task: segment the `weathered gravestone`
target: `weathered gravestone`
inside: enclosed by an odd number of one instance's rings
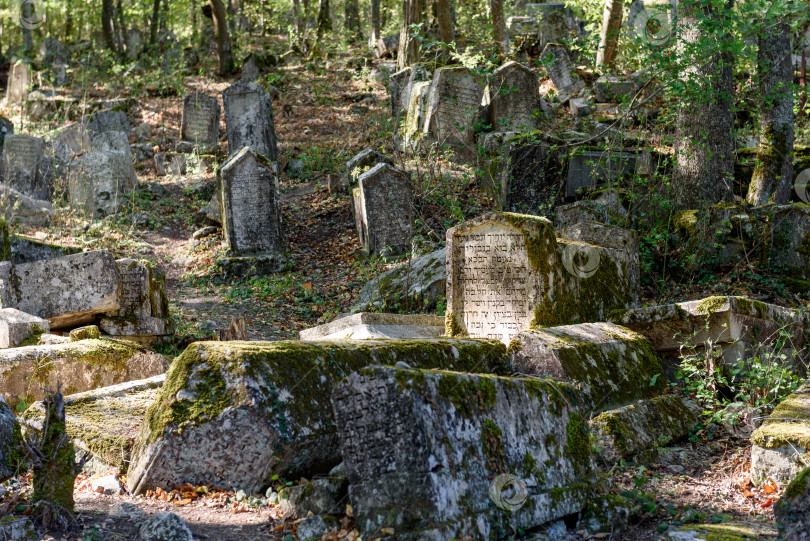
[[[633,77],[614,76],[610,75],[605,75],[598,78],[593,85],[596,101],[603,103],[611,103],[628,102],[633,98],[640,86],[639,82]]]
[[[383,37],[378,40],[374,48],[374,53],[377,58],[382,58],[386,56],[393,55],[398,49],[400,38],[400,33]]]
[[[422,314],[410,314],[406,315],[386,313],[360,312],[334,320],[329,323],[299,331],[299,339],[308,341],[319,340],[340,340],[345,339],[358,340],[381,339],[398,339],[402,340],[440,338],[444,333],[444,317]]]
[[[449,335],[493,338],[508,343],[520,331],[540,326],[595,321],[605,317],[610,310],[634,306],[638,280],[638,252],[624,247],[600,246],[579,240],[556,239],[552,224],[546,219],[533,216],[493,212],[454,227],[447,232],[447,328]]]
[[[123,132],[113,131],[96,133],[91,136],[90,143],[90,150],[106,152],[118,152],[124,154],[129,162],[133,161],[132,150],[129,144],[127,134]]]
[[[229,148],[229,154],[233,155],[239,152],[246,146],[250,147],[257,153],[272,161],[278,160],[277,145],[273,118],[272,101],[270,95],[260,86],[254,82],[244,81],[239,81],[224,91],[223,96]]]
[[[385,163],[379,163],[358,178],[358,187],[353,191],[355,219],[358,234],[364,247],[371,253],[384,253],[389,250],[396,252],[404,252],[410,249],[413,226],[413,196],[410,180],[410,174]]]
[[[52,187],[44,171],[47,158],[44,154],[45,144],[44,139],[23,134],[13,134],[6,137],[3,147],[2,163],[4,182],[12,188],[23,194],[37,199],[46,200],[50,199],[52,192]]]
[[[560,103],[565,103],[569,98],[578,93],[585,88],[585,83],[580,79],[577,76],[567,48],[561,44],[550,43],[543,49],[542,58],[543,63],[546,68],[554,86],[557,91]]]
[[[155,172],[157,176],[163,176],[170,174],[177,176],[184,175],[187,171],[187,155],[178,153],[165,153],[159,152],[154,155]]]
[[[168,302],[164,287],[165,279],[162,273],[154,269],[149,262],[130,259],[122,259],[116,261],[122,282],[122,291],[120,299],[120,308],[114,315],[100,318],[99,325],[101,330],[112,336],[150,345],[158,341],[158,337],[171,335],[174,331],[173,321],[169,313]]]
[[[358,177],[380,163],[384,163],[393,166],[393,162],[387,157],[375,150],[367,147],[346,162],[346,175],[350,185],[356,185]]]
[[[108,110],[99,111],[92,114],[87,124],[87,131],[92,133],[117,132],[123,132],[127,134],[131,133],[131,129],[126,112],[109,108]]]
[[[241,79],[252,82],[257,80],[259,76],[259,68],[256,62],[255,56],[252,54],[250,54],[242,66],[241,75]]]
[[[433,75],[433,69],[429,66],[425,64],[416,64],[394,75],[401,77],[396,98],[397,102],[396,104],[392,101],[392,109],[395,119],[399,123],[403,116],[408,113],[416,83],[427,82],[431,82]],[[394,91],[392,88],[392,100],[394,99]]]
[[[335,420],[349,483],[349,496],[359,529],[365,536],[389,528],[402,540],[477,539],[499,539],[501,532],[531,529],[581,511],[589,494],[588,481],[594,470],[587,424],[576,406],[578,391],[569,385],[545,379],[508,378],[430,370],[410,370],[387,367],[371,367],[351,374],[333,393]]]
[[[541,51],[550,43],[562,43],[568,38],[569,30],[565,9],[552,9],[541,19],[539,19],[539,26],[538,37],[539,47]]]
[[[566,183],[566,197],[573,197],[577,195],[578,191],[595,187],[600,184],[613,182],[621,178],[635,173],[639,159],[640,153],[633,151],[618,151],[606,150],[602,151],[586,150],[578,150],[573,152],[570,158]]]
[[[11,224],[17,223],[24,224],[31,226],[43,226],[47,224],[52,220],[54,215],[52,205],[50,202],[29,197],[4,184],[0,184],[0,216]]]
[[[534,134],[529,137],[520,137],[511,139],[509,145],[504,146],[501,155],[496,157],[489,167],[494,178],[495,194],[504,211],[543,216],[548,216],[555,205],[562,201],[562,193],[564,189],[567,155],[555,146],[553,140],[541,134]]]
[[[125,43],[126,45],[126,55],[129,60],[134,60],[138,57],[142,50],[144,41],[143,33],[139,30],[135,28],[131,28],[126,31]]]
[[[27,340],[43,333],[48,333],[50,329],[50,325],[48,321],[42,318],[21,311],[14,308],[2,308],[0,311],[0,349],[12,348],[20,346]]]
[[[72,161],[75,157],[84,153],[90,150],[90,135],[87,129],[87,122],[83,119],[79,121],[74,122],[56,130],[51,139],[51,144],[55,156],[65,163]]]
[[[51,66],[58,63],[67,63],[71,57],[70,52],[65,45],[58,40],[52,37],[47,37],[42,42],[39,49],[39,52],[42,63],[46,66]]]
[[[408,152],[413,152],[422,137],[429,108],[429,100],[431,85],[430,81],[421,81],[413,84],[408,90],[407,94],[408,102],[403,125],[398,133],[395,141],[399,149]],[[407,96],[403,93],[403,99]]]
[[[52,329],[70,328],[93,321],[97,315],[113,312],[120,309],[121,277],[112,255],[105,251],[93,251],[16,265],[6,262],[0,263],[0,302],[3,307],[11,307],[49,320]]]
[[[494,131],[531,131],[537,128],[539,117],[543,115],[547,108],[539,94],[539,81],[536,73],[527,67],[516,62],[508,62],[496,70],[490,78],[487,89],[487,94],[489,101],[489,113],[490,123]]]
[[[195,148],[199,148],[201,152],[213,152],[218,145],[219,133],[219,123],[220,109],[216,98],[199,92],[184,96],[183,111],[180,136],[181,140],[177,145],[178,152],[193,152]]]
[[[12,56],[10,60],[6,93],[6,102],[10,105],[18,104],[27,98],[33,84],[31,64],[28,60]]]
[[[423,131],[440,145],[447,145],[459,153],[462,160],[475,152],[475,123],[479,116],[484,90],[484,81],[465,67],[446,67],[437,69],[434,73],[430,91],[428,110]]]
[[[68,194],[71,207],[85,213],[88,217],[101,218],[115,214],[125,202],[127,197],[136,190],[138,183],[131,156],[123,152],[91,150],[75,159],[70,165],[68,173]]]
[[[282,232],[279,199],[277,165],[248,146],[228,159],[221,169],[221,217],[225,242],[228,252],[226,264],[236,273],[241,273],[239,267],[242,263],[247,266],[255,265],[260,273],[280,271],[289,263]]]
[[[2,155],[2,151],[4,143],[6,136],[10,135],[14,133],[14,129],[13,124],[10,120],[4,117],[0,117],[0,155]]]
[[[391,115],[396,120],[398,117],[401,110],[402,110],[401,101],[402,94],[407,85],[408,80],[411,72],[412,67],[406,67],[406,68],[391,75],[388,82],[388,87],[390,98]]]
[[[415,368],[434,368],[499,374],[504,365],[505,345],[494,341],[439,340],[302,342],[296,341],[260,342],[197,342],[189,346],[172,364],[161,392],[146,414],[144,424],[135,442],[127,481],[129,490],[134,494],[160,486],[176,486],[183,483],[215,483],[219,486],[238,487],[252,493],[267,486],[276,475],[289,478],[327,472],[342,461],[330,399],[333,387],[350,372],[372,365],[404,362]]]

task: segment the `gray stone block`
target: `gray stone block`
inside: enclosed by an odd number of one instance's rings
[[[39,317],[29,314],[13,308],[4,308],[0,310],[0,348],[4,349],[17,347],[28,339],[40,334],[50,332],[50,325],[48,321]]]
[[[346,339],[357,340],[380,339],[425,339],[442,337],[445,330],[444,317],[429,315],[411,315],[362,312],[340,318],[329,323],[300,331],[299,336],[301,340],[335,340]]]

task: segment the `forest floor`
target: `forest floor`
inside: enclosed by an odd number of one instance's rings
[[[157,177],[152,163],[137,164],[143,189],[133,196],[124,212],[112,218],[90,223],[65,211],[51,227],[36,229],[16,228],[12,231],[46,241],[89,249],[110,249],[117,257],[147,258],[166,273],[171,308],[178,326],[178,341],[162,351],[169,356],[178,354],[190,341],[211,338],[235,316],[247,317],[251,340],[293,339],[301,329],[328,321],[348,310],[363,284],[398,261],[366,257],[357,238],[349,194],[330,195],[325,187],[327,174],[339,174],[346,160],[367,146],[384,149],[399,164],[415,172],[419,250],[425,253],[443,241],[446,228],[494,207],[492,201],[476,182],[475,172],[432,156],[406,160],[393,149],[386,88],[370,76],[368,68],[360,70],[348,66],[352,57],[345,54],[322,66],[295,63],[274,68],[268,80],[281,91],[274,102],[276,131],[279,140],[283,221],[287,239],[297,264],[296,270],[265,277],[230,278],[218,273],[215,261],[223,252],[220,232],[192,240],[193,233],[205,225],[196,218],[197,211],[207,204],[215,188],[215,172],[211,169],[178,176]],[[624,492],[638,504],[628,531],[616,534],[611,539],[647,540],[664,538],[667,527],[690,523],[736,521],[773,521],[772,506],[782,487],[753,488],[750,483],[749,442],[704,429],[678,448],[665,449],[651,465],[615,467],[603,481],[615,491]],[[149,513],[172,511],[184,518],[197,538],[223,541],[281,539],[295,530],[295,521],[283,521],[278,507],[243,502],[231,493],[213,491],[203,497],[185,498],[182,490],[145,497],[97,495],[87,488],[87,478],[77,479],[77,522],[69,534],[44,539],[98,540],[135,538],[135,528],[131,523],[105,515],[118,500],[136,503]],[[108,97],[137,97],[129,116],[131,125],[150,124],[151,136],[132,135],[131,143],[154,141],[161,151],[171,151],[179,135],[182,96],[130,96],[123,83],[115,91],[95,86],[92,91]],[[711,282],[672,284],[663,290],[648,286],[641,292],[645,305],[704,297],[710,294],[739,294],[793,306],[799,299],[779,296],[728,273]],[[186,91],[206,91],[219,96],[232,80],[187,75],[182,82]],[[29,478],[18,479],[4,495],[0,490],[0,510],[25,512],[13,498],[30,490]],[[350,518],[343,518],[341,540],[358,537]],[[0,113],[19,122],[14,111],[0,109]],[[57,125],[33,127],[43,133]]]

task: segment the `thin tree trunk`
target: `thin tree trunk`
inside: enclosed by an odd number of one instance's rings
[[[126,32],[126,28],[124,18],[122,4],[122,0],[116,0],[116,17],[114,20],[117,24],[116,34],[118,50],[119,54],[123,54],[124,50],[124,36]]]
[[[150,23],[150,46],[154,47],[157,43],[158,25],[159,25],[160,11],[161,0],[153,0],[152,17]]]
[[[436,9],[437,7],[437,18],[440,40],[445,43],[453,43],[455,40],[450,0],[437,0]]]
[[[302,37],[304,40],[309,24],[310,0],[302,0],[301,4],[303,9]]]
[[[506,54],[509,50],[509,42],[506,31],[506,27],[503,6],[503,0],[490,0],[490,5],[493,27],[493,35],[494,39],[502,53]]]
[[[303,36],[305,31],[304,28],[304,22],[303,17],[301,11],[301,4],[300,0],[292,0],[293,20],[294,18],[296,30],[299,36]]]
[[[318,14],[317,19],[317,33],[316,33],[318,41],[320,41],[324,34],[332,30],[329,0],[319,0]]]
[[[380,0],[371,0],[370,21],[369,47],[374,47],[381,36]]]
[[[360,25],[360,17],[358,0],[345,0],[344,8],[345,20],[345,28],[351,40],[353,41],[362,37],[362,29]]]
[[[760,100],[760,139],[755,167],[747,196],[748,203],[752,205],[762,205],[770,201],[780,204],[786,204],[789,200],[793,175],[794,118],[791,86],[794,73],[791,55],[791,31],[788,22],[783,19],[767,26],[759,36],[758,61]]]
[[[422,19],[422,0],[403,0],[402,4],[403,8],[403,17],[400,32],[400,39],[397,58],[397,68],[400,70],[418,61],[419,55],[419,43],[412,31],[411,26],[421,23]]]
[[[686,88],[692,90],[687,95],[679,96],[680,104],[677,121],[676,158],[674,175],[679,192],[679,205],[693,208],[704,207],[733,200],[734,147],[733,132],[733,105],[734,99],[733,58],[727,47],[732,37],[727,34],[712,36],[711,42],[719,48],[715,51],[706,51],[707,40],[703,40],[702,32],[698,24],[701,16],[722,16],[710,8],[711,0],[689,0],[689,2],[679,2],[680,33],[678,47],[688,68],[682,75]]]
[[[225,6],[221,0],[210,0],[212,11],[213,20],[216,36],[216,41],[219,70],[220,74],[227,75],[232,73],[234,69],[234,62],[232,49],[228,27],[226,10]]]
[[[102,22],[102,30],[105,42],[108,48],[113,51],[116,51],[116,46],[114,20],[114,7],[113,0],[102,0],[102,8],[101,12]]]
[[[63,41],[67,42],[70,41],[71,36],[73,32],[73,11],[72,4],[71,0],[67,0],[65,5],[66,9],[65,16],[65,23],[63,29]]]
[[[614,63],[618,50],[618,46],[619,36],[621,29],[623,14],[623,0],[605,0],[605,4],[600,39],[600,44],[597,51],[596,62],[597,70],[610,70]]]

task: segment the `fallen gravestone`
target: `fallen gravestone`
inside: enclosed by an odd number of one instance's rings
[[[63,394],[69,395],[137,379],[163,374],[169,364],[163,356],[150,351],[131,342],[98,338],[61,343],[53,345],[37,345],[0,350],[0,394],[10,405],[15,406],[21,402],[31,403],[44,397],[46,389],[56,389],[60,384]]]
[[[221,211],[224,241],[228,251],[227,257],[220,262],[235,274],[243,274],[252,266],[260,274],[280,271],[292,263],[287,255],[281,227],[281,216],[279,202],[277,164],[264,157],[251,147],[244,147],[241,151],[231,156],[221,169]]]
[[[680,359],[682,346],[689,353],[703,355],[707,341],[721,351],[724,362],[730,366],[738,366],[755,356],[768,355],[775,359],[773,347],[784,341],[778,352],[785,355],[784,363],[804,375],[810,356],[806,350],[805,332],[810,325],[810,316],[799,311],[741,297],[725,296],[714,296],[705,299],[674,304],[617,311],[610,314],[610,320],[646,336],[664,361],[664,369],[667,376],[673,378]]]
[[[638,253],[632,254],[623,249],[555,237],[551,223],[543,218],[514,214],[492,212],[454,227],[447,231],[447,330],[450,335],[493,338],[508,343],[522,330],[579,321],[601,321],[610,310],[634,306],[639,276],[627,262],[638,259]]]
[[[370,253],[381,254],[391,252],[400,253],[410,250],[413,231],[413,194],[411,185],[410,174],[385,163],[379,163],[358,178],[358,186],[353,192],[353,198],[356,228],[363,247]]]
[[[547,108],[539,94],[539,82],[537,74],[527,67],[516,62],[508,62],[493,72],[489,80],[487,88],[487,96],[489,103],[489,121],[494,131],[532,131],[538,127],[538,121]]]
[[[460,159],[466,159],[476,154],[475,149],[475,123],[479,116],[484,90],[484,81],[464,67],[443,67],[435,70],[431,84],[427,116],[422,130],[440,145],[446,145],[458,153]]]
[[[528,530],[581,511],[588,496],[588,481],[593,471],[588,426],[575,405],[577,390],[565,384],[541,379],[502,378],[485,375],[375,367],[353,373],[333,392],[335,418],[349,483],[349,495],[358,528],[364,536],[389,528],[401,540],[466,538],[495,539],[504,531]]]
[[[231,156],[239,152],[246,146],[251,147],[255,153],[259,154],[271,161],[276,161],[278,156],[271,97],[263,88],[254,82],[244,81],[239,81],[223,92],[223,99],[228,139],[229,152]]]
[[[252,493],[267,486],[276,474],[287,478],[327,472],[341,461],[330,400],[333,386],[352,371],[374,364],[394,364],[401,361],[415,367],[493,373],[503,370],[505,345],[489,341],[440,340],[297,342],[194,342],[172,363],[159,396],[147,412],[143,426],[137,437],[128,474],[128,488],[134,494],[159,486],[177,486],[183,483],[213,483],[217,486],[236,487]]]
[[[27,196],[41,200],[50,200],[52,193],[52,187],[44,172],[45,165],[43,162],[48,159],[44,156],[45,144],[44,139],[23,134],[6,135],[3,147],[2,162],[3,180],[6,185]]]
[[[603,75],[594,82],[593,88],[595,95],[596,101],[602,103],[620,103],[629,102],[634,96],[640,85],[635,79],[621,76]]]
[[[180,134],[181,140],[177,145],[177,151],[186,153],[195,151],[204,152],[214,152],[217,148],[219,137],[219,125],[220,109],[216,98],[200,92],[187,95],[184,99]]]
[[[116,262],[122,281],[122,291],[119,310],[113,315],[99,319],[99,328],[109,335],[144,344],[153,345],[162,337],[168,336],[174,333],[174,323],[169,312],[168,298],[165,292],[165,276],[147,261],[139,261],[132,259],[121,259]]]
[[[556,90],[559,102],[564,104],[569,99],[585,88],[584,82],[576,76],[574,66],[567,48],[561,44],[550,43],[543,49],[542,60]]]
[[[0,311],[0,349],[13,348],[26,345],[25,342],[39,335],[50,331],[50,325],[48,321],[44,319],[21,311],[14,308],[2,308]]]
[[[353,313],[365,311],[376,311],[384,309],[400,309],[428,313],[436,311],[438,304],[446,297],[446,252],[443,248],[426,255],[406,262],[389,270],[365,284],[358,295],[357,301],[350,310]]]
[[[68,173],[68,194],[71,207],[84,213],[88,218],[101,218],[115,214],[127,200],[127,196],[134,192],[139,184],[130,153],[92,150],[71,161]]]
[[[123,475],[128,469],[133,440],[142,424],[144,414],[159,392],[165,380],[165,374],[160,374],[149,378],[131,381],[71,395],[65,397],[65,409],[66,431],[71,437],[77,449],[90,454],[91,458],[83,467],[84,472],[91,475],[108,471],[115,468]],[[43,402],[36,402],[27,408],[20,420],[27,434],[41,432],[45,411]]]
[[[13,412],[6,403],[4,399],[0,395],[0,483],[4,482],[11,477],[21,472],[24,468],[24,463],[25,457],[23,449],[23,440],[18,422]]]
[[[353,314],[316,327],[300,330],[299,335],[300,339],[308,341],[317,340],[341,340],[398,339],[402,340],[438,338],[444,334],[444,317],[429,315],[408,315],[366,312]]]
[[[0,263],[0,304],[5,307],[11,307],[49,320],[52,329],[70,328],[93,321],[97,315],[117,311],[120,307],[121,277],[112,254],[105,251],[95,251],[16,265],[6,262]]]

